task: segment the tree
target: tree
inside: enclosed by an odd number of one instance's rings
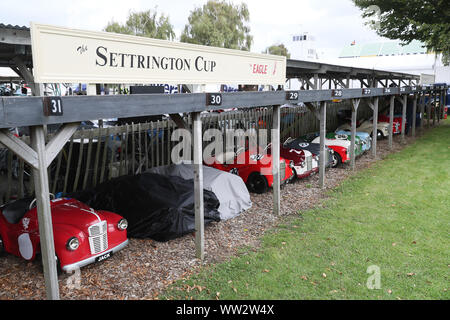
[[[400,39],[404,44],[408,44],[413,40],[418,40],[422,42],[426,45],[427,49],[436,53],[442,53],[442,60],[445,65],[449,65],[450,61],[450,7],[447,0],[353,0],[356,6],[365,11],[362,16],[365,18],[379,17],[371,23],[378,35],[392,39]]]
[[[209,0],[203,7],[194,9],[190,14],[188,18],[188,24],[186,24],[180,39],[182,42],[235,49],[246,50],[250,50],[253,38],[250,34],[250,29],[246,22],[249,22],[249,13],[247,5],[243,3],[239,5],[234,5],[225,1]]]
[[[104,31],[124,34],[128,34],[166,40],[173,40],[175,37],[175,33],[168,17],[162,14],[157,17],[156,7],[153,12],[150,10],[139,12],[130,12],[124,25],[118,23],[113,21],[109,22]]]
[[[285,44],[280,44],[278,45],[273,45],[267,48],[266,49],[264,53],[268,53],[269,54],[286,56],[289,60],[290,56],[290,53],[289,53],[287,48],[283,45]]]

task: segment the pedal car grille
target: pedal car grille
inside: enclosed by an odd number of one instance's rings
[[[89,230],[89,241],[91,252],[91,254],[95,254],[99,253],[108,249],[107,223],[105,220],[101,222],[93,225],[89,227],[88,232]]]
[[[286,165],[285,161],[280,161],[280,181],[281,181],[285,180],[285,169]]]
[[[306,161],[307,171],[313,170],[312,169],[312,156],[308,156],[306,157]]]

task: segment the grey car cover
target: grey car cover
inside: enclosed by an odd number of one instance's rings
[[[248,190],[241,177],[236,175],[207,166],[203,166],[203,188],[212,191],[216,196],[220,203],[218,210],[219,211],[221,220],[226,220],[235,217],[244,211],[250,208],[252,204]],[[174,164],[172,165],[162,166],[149,169],[148,172],[156,173],[168,176],[175,176],[190,180],[194,178],[194,168],[193,164]]]

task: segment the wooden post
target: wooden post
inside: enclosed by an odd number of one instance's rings
[[[327,155],[325,147],[326,127],[326,103],[327,102],[324,101],[320,102],[320,148],[319,171],[319,187],[324,189],[325,185],[325,173],[326,159]]]
[[[414,94],[413,106],[412,115],[412,121],[411,134],[414,138],[416,134],[416,127],[417,109],[417,94]]]
[[[375,97],[372,105],[373,113],[373,119],[372,142],[372,154],[373,158],[376,158],[377,144],[377,136],[378,136],[377,132],[378,112],[378,106],[379,98],[377,97]]]
[[[433,112],[432,111],[433,115],[433,120],[432,118],[433,122],[432,121],[433,128],[436,124],[436,112],[437,114],[436,109],[437,111],[436,104],[437,92],[435,89],[433,92],[432,98],[433,96],[433,101],[432,99],[433,104],[432,108]]]
[[[389,119],[389,130],[388,143],[389,149],[392,149],[393,147],[393,126],[394,112],[395,96],[391,95],[393,96],[390,96],[390,100]]]
[[[59,290],[57,273],[56,260],[53,232],[51,213],[49,194],[49,187],[47,169],[47,164],[45,148],[45,138],[43,126],[35,126],[30,129],[31,146],[36,151],[38,159],[38,168],[33,168],[33,175],[35,187],[35,193],[37,208],[42,259],[47,297],[50,300],[59,300]]]
[[[356,124],[357,118],[357,110],[359,106],[360,100],[361,99],[352,99],[352,107],[351,128],[351,144],[350,148],[351,162],[351,169],[355,171],[355,160],[356,156],[355,149]]]
[[[193,145],[194,149],[194,181],[195,203],[195,235],[196,257],[202,261],[204,258],[204,204],[203,185],[202,148],[202,125],[200,112],[192,112],[193,124],[193,137],[194,141]]]
[[[402,143],[405,143],[405,139],[406,123],[406,118],[407,100],[407,95],[403,95],[402,110],[402,124],[401,135],[401,139]]]
[[[443,100],[442,105],[443,103],[442,112],[442,117],[443,119],[445,115],[445,111],[447,96],[447,90],[444,90],[443,93]]]
[[[422,92],[420,96],[420,120],[421,118],[420,125],[420,134],[423,134],[423,130],[425,119],[425,94]]]
[[[280,214],[280,114],[281,106],[277,105],[273,107],[273,118],[271,139],[272,145],[271,149],[272,151],[272,157],[273,161],[272,165],[273,183],[273,212],[276,216]],[[287,162],[286,165],[290,165]]]

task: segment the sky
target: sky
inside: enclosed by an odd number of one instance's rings
[[[301,32],[307,32],[315,37],[316,47],[320,58],[327,59],[332,59],[338,56],[342,48],[352,42],[363,43],[383,40],[372,30],[364,25],[364,21],[361,16],[362,12],[350,0],[227,0],[236,4],[244,2],[248,5],[250,16],[249,26],[254,39],[251,52],[262,52],[270,45],[283,43],[290,49],[292,44],[292,36]],[[111,19],[117,22],[124,23],[130,11],[141,11],[156,8],[158,12],[168,15],[178,39],[187,22],[190,11],[205,4],[207,0],[86,0],[23,0],[15,4],[10,0],[0,0],[0,23],[25,26],[29,26],[31,21],[41,23],[84,30],[101,31]]]

